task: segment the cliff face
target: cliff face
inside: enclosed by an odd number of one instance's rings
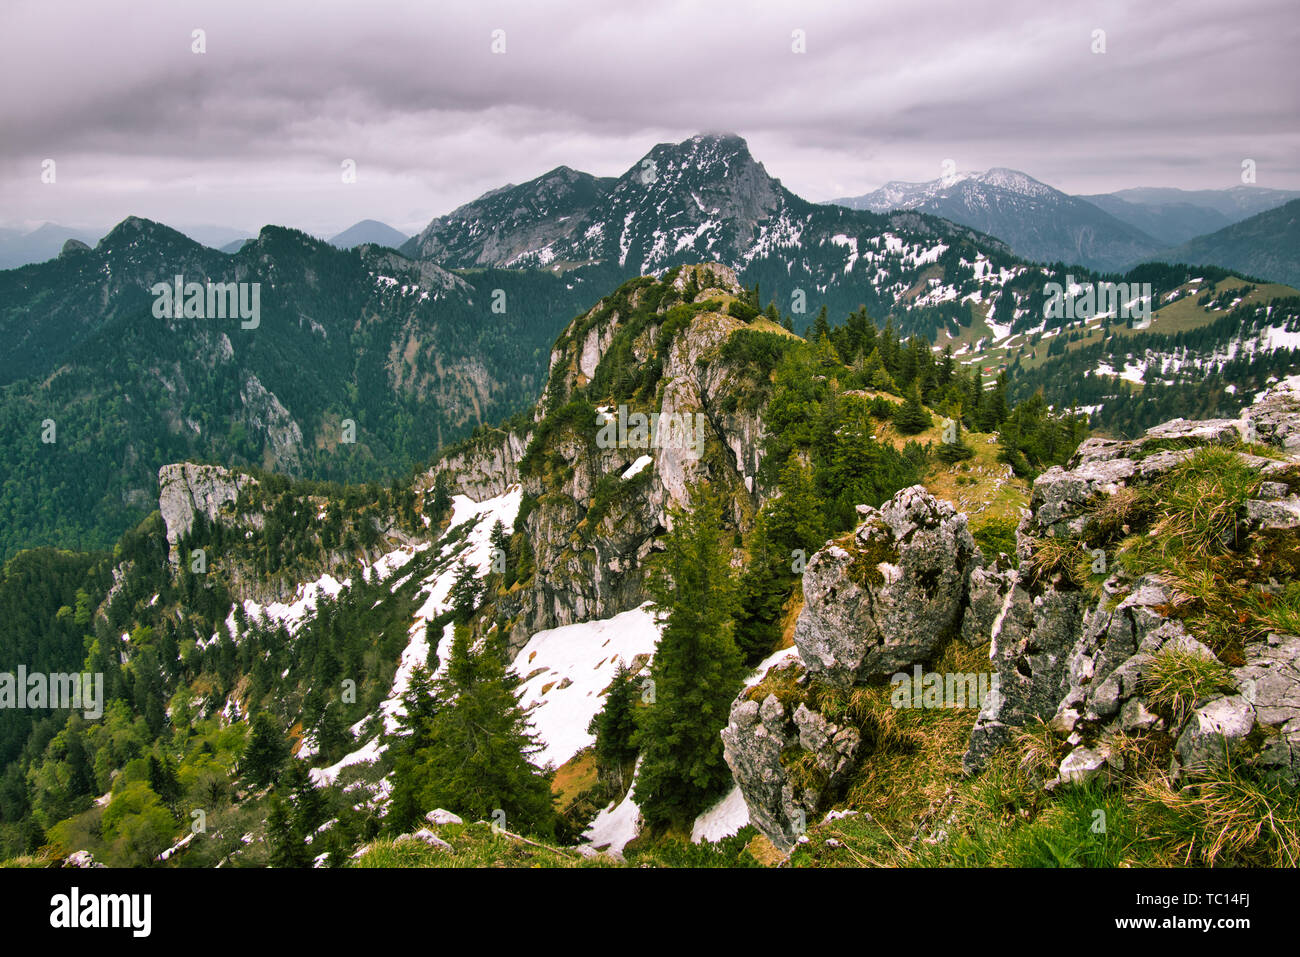
[[[836,800],[871,750],[861,746],[872,724],[844,720],[843,694],[879,685],[887,674],[933,664],[946,641],[988,647],[993,691],[984,697],[961,765],[968,774],[980,773],[996,750],[1012,743],[1018,730],[1042,720],[1061,741],[1041,786],[1065,787],[1123,767],[1129,738],[1139,735],[1165,759],[1175,782],[1230,758],[1294,785],[1300,782],[1300,637],[1285,631],[1278,580],[1294,582],[1300,571],[1300,381],[1299,377],[1275,386],[1237,421],[1172,421],[1132,442],[1088,439],[1065,467],[1054,467],[1038,478],[1017,534],[1017,556],[989,563],[970,543],[963,516],[918,489],[905,489],[879,510],[859,508],[864,520],[853,535],[831,542],[811,559],[804,573],[805,605],[794,634],[797,652],[736,698],[723,738],[726,756],[756,826],[781,850],[794,846],[810,819]],[[1187,543],[1208,526],[1178,523],[1203,511],[1219,516],[1195,550]],[[1208,574],[1233,577],[1202,593],[1194,573],[1203,554]],[[1187,685],[1181,699],[1169,692],[1180,680]]]
[[[534,553],[536,572],[511,629],[512,644],[520,646],[536,631],[622,613],[646,601],[642,566],[671,522],[670,509],[687,504],[691,485],[703,482],[722,495],[736,528],[747,531],[763,498],[756,479],[763,444],[762,402],[742,405],[734,397],[754,390],[754,373],[745,363],[721,355],[728,338],[754,326],[729,314],[726,306],[744,293],[733,271],[716,263],[679,269],[670,281],[634,280],[572,323],[552,351],[548,384],[530,425],[517,431],[489,433],[453,452],[420,481],[426,489],[440,470],[446,472],[454,489],[477,499],[502,492],[508,485],[521,482],[529,504],[522,528]],[[637,415],[646,416],[646,430],[637,434]]]
[[[209,523],[217,519],[223,508],[236,502],[242,489],[250,485],[258,485],[257,480],[245,474],[230,471],[220,467],[180,463],[163,466],[159,471],[159,508],[166,527],[166,533],[172,564],[176,565],[179,560],[178,542],[194,528],[197,515]]]

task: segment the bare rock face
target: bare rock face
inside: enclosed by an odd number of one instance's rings
[[[1265,642],[1247,646],[1245,665],[1232,671],[1240,696],[1253,711],[1257,724],[1267,730],[1256,762],[1259,766],[1277,772],[1284,780],[1300,785],[1300,636],[1270,634]]]
[[[159,471],[159,508],[166,527],[166,536],[171,549],[171,559],[174,564],[180,560],[176,543],[193,529],[196,515],[203,515],[206,521],[211,522],[217,517],[223,506],[234,503],[244,487],[258,484],[256,479],[244,474],[231,472],[221,467],[182,463],[165,465]]]
[[[836,725],[795,697],[782,702],[775,693],[768,693],[760,703],[752,690],[738,697],[732,708],[728,725],[722,732],[724,756],[743,792],[752,823],[782,851],[791,849],[823,805],[826,796],[840,786],[856,766],[855,758],[862,738],[856,728]],[[811,765],[804,775],[793,774],[788,765],[792,755]],[[796,663],[783,666],[801,671],[801,666]]]
[[[1069,652],[1077,640],[1087,602],[1081,593],[1050,590],[1034,597],[1016,578],[1007,589],[991,630],[990,659],[999,679],[999,693],[985,698],[962,763],[968,773],[983,767],[990,753],[1010,741],[1011,729],[1037,719],[1050,717],[1055,711],[1065,686]]]
[[[1245,411],[1244,419],[1247,436],[1279,446],[1292,454],[1300,454],[1300,376],[1293,376],[1269,390]]]
[[[843,687],[893,672],[929,657],[940,644],[960,627],[972,561],[977,552],[964,516],[917,485],[899,492],[879,510],[869,509],[850,540],[831,544],[814,555],[804,572],[803,585],[805,604],[796,625],[794,640],[811,674],[827,683]]]
[[[432,488],[439,472],[447,473],[450,488],[478,502],[504,494],[510,486],[520,482],[518,464],[525,452],[531,433],[521,435],[513,432],[499,432],[472,443],[443,459],[418,482],[417,490],[426,491]]]
[[[1145,680],[1158,656],[1175,652],[1216,660],[1213,651],[1192,637],[1171,613],[1176,597],[1157,575],[1131,580],[1118,571],[1105,580],[1099,601],[1059,577],[1049,582],[1025,580],[1023,562],[1033,554],[1036,540],[1081,537],[1097,504],[1122,489],[1147,486],[1206,445],[1232,446],[1243,438],[1272,445],[1292,454],[1280,461],[1238,451],[1238,458],[1261,476],[1260,489],[1244,508],[1238,533],[1287,537],[1300,526],[1300,377],[1270,390],[1243,414],[1243,420],[1173,421],[1151,429],[1139,440],[1088,439],[1065,467],[1051,468],[1035,481],[1029,513],[1016,531],[1021,570],[999,577],[981,569],[972,575],[966,629],[976,638],[995,596],[1002,602],[991,627],[991,657],[1001,679],[1001,694],[986,699],[962,763],[968,773],[982,768],[992,751],[1009,741],[1012,729],[1043,718],[1074,745],[1060,764],[1058,783],[1086,781],[1117,761],[1111,746],[1117,734],[1156,731],[1173,741],[1172,770],[1176,774],[1234,757],[1300,784],[1300,637],[1276,634],[1245,645],[1245,665],[1223,669],[1226,686],[1195,702],[1186,714],[1174,714],[1150,701]]]
[[[545,434],[546,466],[524,474],[521,467],[531,435],[498,435],[442,463],[456,488],[477,499],[498,492],[518,480],[534,503],[525,520],[537,570],[531,591],[510,630],[512,644],[520,644],[536,631],[616,614],[645,602],[644,564],[671,523],[671,510],[686,503],[691,484],[705,482],[721,495],[737,528],[747,529],[762,499],[754,484],[765,438],[759,408],[728,401],[752,387],[752,369],[743,361],[722,359],[721,346],[747,323],[723,312],[701,311],[667,343],[661,342],[659,324],[632,325],[629,317],[644,304],[648,285],[628,289],[625,300],[602,301],[558,340],[552,356],[542,409],[561,408],[596,374],[612,349],[636,364],[660,363],[658,406],[644,411],[660,413],[654,444],[604,447],[596,440],[602,421],[619,421],[620,409],[602,406],[589,421],[569,421]],[[717,263],[682,267],[673,284],[681,294],[694,277],[698,303],[721,294],[736,296],[744,292],[733,271]]]

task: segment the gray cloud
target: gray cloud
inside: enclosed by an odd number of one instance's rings
[[[858,5],[802,2],[622,3],[570,0],[473,4],[252,2],[18,3],[0,8],[0,35],[8,40],[0,65],[0,222],[103,225],[134,213],[175,223],[217,222],[251,230],[273,221],[327,234],[370,216],[410,230],[493,187],[528,179],[562,163],[603,175],[621,174],[656,143],[708,129],[738,131],[773,175],[810,200],[861,193],[892,179],[929,180],[949,157],[965,170],[1011,165],[1069,192],[1096,192],[1139,185],[1234,186],[1244,157],[1257,160],[1259,185],[1300,189],[1300,84],[1295,59],[1300,23],[1290,0],[1264,0],[1243,9],[1186,0],[1158,4],[930,2]],[[59,164],[55,186],[40,183],[40,162],[49,156]],[[359,182],[341,184],[340,162],[355,159]],[[206,30],[207,53],[191,53],[193,29]],[[790,52],[795,29],[806,31],[807,54]],[[1093,29],[1106,32],[1106,54],[1091,53]],[[495,29],[505,30],[506,54],[489,50]]]

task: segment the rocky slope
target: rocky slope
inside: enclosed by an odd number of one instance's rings
[[[728,314],[726,305],[744,292],[733,271],[717,263],[675,270],[663,282],[649,277],[629,283],[572,323],[551,353],[549,382],[532,421],[511,431],[491,430],[453,450],[416,484],[426,495],[438,472],[446,473],[456,491],[478,498],[499,493],[514,482],[522,483],[528,505],[522,526],[533,549],[537,572],[512,627],[512,644],[519,646],[537,631],[608,616],[637,607],[647,598],[641,580],[643,563],[670,522],[669,509],[686,503],[688,486],[703,480],[726,497],[735,526],[746,530],[764,494],[755,482],[763,440],[760,404],[744,407],[726,400],[753,388],[753,373],[743,362],[724,359],[721,348],[729,337],[752,326]],[[657,447],[643,447],[632,440],[603,447],[600,438],[602,415],[618,421],[619,409],[692,426],[689,435],[662,430]],[[658,378],[633,394],[612,379],[629,359],[640,368],[655,368]],[[767,330],[785,336],[773,323]]]
[[[780,850],[794,847],[811,821],[838,800],[864,757],[864,738],[878,730],[844,707],[844,694],[879,686],[890,674],[933,665],[945,643],[988,645],[994,691],[985,696],[962,762],[967,773],[978,774],[994,754],[1039,720],[1064,740],[1041,784],[1049,789],[1088,781],[1110,769],[1122,769],[1132,735],[1153,736],[1174,777],[1232,758],[1293,785],[1300,783],[1300,638],[1270,625],[1268,600],[1255,604],[1251,594],[1281,594],[1276,580],[1294,581],[1300,556],[1300,376],[1265,393],[1239,420],[1171,421],[1133,442],[1088,439],[1067,465],[1040,475],[1017,533],[1017,555],[995,559],[972,548],[964,517],[919,489],[905,489],[879,510],[864,509],[858,530],[818,551],[804,572],[804,607],[793,636],[797,651],[736,698],[724,736],[726,756],[755,824]],[[1220,469],[1241,472],[1247,493],[1235,504],[1214,546],[1253,580],[1240,582],[1225,609],[1230,623],[1220,630],[1213,598],[1198,594],[1182,570],[1141,569],[1129,557],[1168,529],[1170,485],[1207,449],[1224,457]],[[1161,682],[1173,666],[1208,677],[1173,707]],[[1143,510],[1153,500],[1157,512],[1148,532]],[[1082,573],[1069,564],[1076,558],[1090,564]]]

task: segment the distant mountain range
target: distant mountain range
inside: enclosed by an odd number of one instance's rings
[[[27,232],[13,229],[0,229],[0,269],[9,269],[35,262],[40,262],[57,257],[67,240],[76,240],[92,246],[98,239],[99,233],[73,229],[50,223],[46,223],[36,229]]]
[[[1279,207],[1262,212],[1207,235],[1197,237],[1174,248],[1162,251],[1154,258],[1168,262],[1218,266],[1239,272],[1300,287],[1300,198]]]
[[[983,172],[965,172],[923,183],[892,182],[869,194],[832,201],[838,205],[881,213],[901,209],[915,209],[967,225],[1003,239],[1017,254],[1036,261],[1078,264],[1105,271],[1119,270],[1150,259],[1171,246],[1231,224],[1299,197],[1300,193],[1247,186],[1221,190],[1188,191],[1162,188],[1136,188],[1109,194],[1071,196],[1016,170],[996,168]]]
[[[1241,185],[1230,189],[1189,191],[1169,188],[1140,188],[1123,190],[1108,194],[1079,196],[1167,245],[1174,245],[1217,230],[1300,197],[1300,192]]]
[[[738,135],[704,134],[655,146],[619,177],[602,178],[562,166],[521,185],[503,186],[439,218],[394,250],[400,232],[366,220],[327,242],[284,227],[265,227],[257,238],[229,241],[226,255],[157,223],[130,217],[93,246],[51,227],[57,259],[0,272],[0,423],[6,434],[28,434],[48,417],[59,425],[58,449],[18,442],[0,459],[0,472],[11,478],[0,496],[0,552],[32,543],[110,542],[153,499],[157,468],[168,461],[208,458],[317,478],[354,480],[393,475],[474,429],[520,410],[547,374],[554,336],[573,317],[626,279],[698,262],[722,263],[799,332],[809,331],[822,307],[833,325],[859,308],[903,337],[921,336],[988,371],[1039,360],[1040,340],[1100,335],[1103,314],[1084,324],[1045,310],[1045,283],[1099,279],[1084,261],[1101,256],[1217,263],[1266,279],[1294,275],[1296,204],[1263,213],[1173,250],[1093,205],[1009,169],[967,174],[939,184],[894,184],[858,201],[864,206],[910,206],[887,213],[805,201],[769,175]],[[262,320],[254,331],[228,321],[158,319],[152,312],[151,286],[181,273],[189,281],[260,283]],[[1199,282],[1242,286],[1222,273],[1194,274],[1154,263],[1132,271],[1129,281],[1152,282],[1157,303],[1179,305]],[[1178,322],[1204,325],[1223,307],[1208,305]],[[351,419],[358,431],[356,446],[339,447],[341,422]],[[56,515],[43,505],[57,498],[70,506]],[[1279,288],[1253,292],[1256,298],[1289,294]]]
[[[58,256],[68,241],[73,240],[93,247],[109,229],[75,229],[48,222],[34,230],[28,231],[0,228],[0,269],[9,269],[50,260]],[[194,241],[210,248],[234,252],[253,236],[245,231],[218,225],[198,225],[194,226],[176,227],[177,231]]]
[[[840,205],[882,213],[896,209],[918,210],[967,225],[1003,239],[1018,254],[1033,261],[1076,263],[1100,270],[1114,270],[1161,247],[1159,241],[1093,205],[1055,189],[1019,171],[997,168],[981,173],[963,173],[925,183],[892,182],[871,193],[859,197],[834,201]]]

